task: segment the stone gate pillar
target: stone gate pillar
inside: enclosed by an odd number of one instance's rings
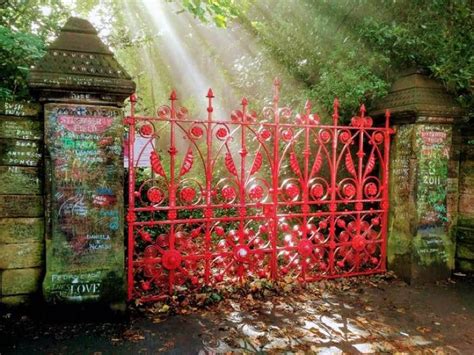
[[[400,277],[409,282],[422,282],[448,278],[454,266],[456,216],[457,212],[458,152],[453,148],[454,122],[462,117],[463,112],[440,84],[431,79],[420,70],[411,70],[402,75],[393,85],[389,94],[379,103],[377,107],[390,109],[395,133],[391,149],[390,172],[390,211],[387,248],[388,268],[395,271]],[[374,115],[382,115],[383,111],[379,110]]]
[[[53,303],[96,302],[117,303],[125,300],[123,215],[124,217],[122,143],[123,139],[122,108],[123,101],[134,91],[135,85],[130,77],[118,63],[111,52],[100,40],[95,29],[88,21],[77,18],[70,18],[55,41],[50,45],[45,56],[33,67],[29,80],[30,88],[44,106],[45,184],[46,206],[46,273],[43,284],[43,291],[46,300]]]

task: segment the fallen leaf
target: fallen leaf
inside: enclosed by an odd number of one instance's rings
[[[159,312],[160,313],[164,313],[168,312],[170,308],[169,305],[165,304],[159,309],[158,313]]]
[[[143,340],[146,338],[139,332],[141,331],[129,329],[123,333],[123,337],[127,340],[134,342],[137,342],[141,340]]]
[[[431,332],[431,328],[423,326],[420,326],[416,328],[420,333],[425,334]]]

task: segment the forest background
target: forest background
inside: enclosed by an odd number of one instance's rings
[[[307,97],[316,103],[323,116],[330,112],[334,96],[342,102],[342,114],[350,117],[362,102],[369,106],[386,94],[397,75],[408,68],[424,68],[432,78],[438,79],[468,112],[471,118],[474,114],[474,2],[467,0],[201,0],[36,0],[0,0],[0,100],[28,100],[27,75],[32,65],[45,54],[45,49],[71,15],[89,19],[97,29],[101,37],[137,84],[140,111],[148,115],[166,101],[171,88],[177,88],[191,112],[204,114],[204,96],[211,85],[218,96],[218,114],[224,114],[237,105],[242,96],[248,96],[254,106],[262,106],[271,99],[271,79],[277,75],[284,81],[283,100],[292,106],[301,105]]]

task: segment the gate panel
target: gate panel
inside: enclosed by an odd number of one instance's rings
[[[133,96],[131,114],[126,120],[129,130],[128,270],[128,298],[145,301],[158,299],[196,287],[244,281],[255,278],[277,279],[288,275],[301,283],[320,279],[384,272],[388,201],[388,158],[391,132],[387,112],[385,127],[373,127],[371,118],[365,116],[365,109],[346,126],[339,125],[338,104],[335,100],[332,125],[322,125],[308,102],[302,113],[293,115],[289,109],[279,107],[279,82],[275,82],[273,106],[263,110],[261,117],[248,110],[248,102],[244,98],[240,109],[232,112],[230,120],[217,120],[213,118],[212,91],[208,92],[207,120],[190,119],[186,109],[178,106],[175,92],[170,95],[170,105],[161,107],[154,118],[135,116]],[[140,150],[134,151],[137,140],[141,142]],[[150,168],[141,167],[143,161],[149,162]]]

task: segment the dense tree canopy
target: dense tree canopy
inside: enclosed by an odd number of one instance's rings
[[[361,102],[369,103],[385,94],[396,73],[405,68],[416,66],[427,68],[432,76],[440,80],[473,115],[474,49],[474,5],[468,0],[289,0],[177,0],[173,2],[179,12],[190,13],[202,22],[223,28],[219,31],[232,31],[236,28],[246,33],[260,44],[259,51],[276,62],[298,81],[310,96],[329,108],[335,95],[339,97],[348,111],[354,111]],[[152,44],[159,37],[146,21],[136,21],[135,28],[130,28],[130,19],[127,14],[128,2],[117,0],[63,1],[59,0],[38,1],[18,0],[6,0],[0,11],[0,75],[2,79],[0,98],[24,98],[27,92],[25,82],[29,66],[44,53],[45,44],[52,39],[71,11],[86,16],[92,13],[102,18],[99,26],[105,39],[133,75],[140,75],[138,65],[131,59],[131,55],[139,56],[142,50],[156,57]],[[244,80],[228,80],[235,87],[249,85],[243,81],[256,80],[255,75]],[[137,77],[138,84],[146,91],[154,90],[152,85]],[[168,75],[163,72],[155,74],[164,79]],[[132,13],[137,12],[138,6],[128,10]],[[165,68],[167,63],[162,60],[160,67]],[[231,76],[232,71],[226,71],[225,75]],[[240,34],[239,40],[246,41]]]
[[[254,1],[253,7],[232,11],[240,22],[245,23],[277,58],[319,98],[329,106],[334,96],[338,96],[352,107],[356,107],[358,102],[371,100],[385,94],[389,84],[400,70],[412,67],[422,67],[428,69],[435,78],[440,79],[451,92],[457,96],[461,104],[472,111],[473,101],[474,68],[474,6],[471,0],[368,0],[304,1],[290,0],[286,1]]]
[[[0,76],[1,80],[0,91],[0,98],[4,99],[23,98],[27,95],[26,79],[30,65],[43,56],[46,41],[54,36],[57,32],[61,23],[68,16],[63,11],[59,1],[55,1],[46,3],[29,1],[17,1],[1,0],[0,11]]]

